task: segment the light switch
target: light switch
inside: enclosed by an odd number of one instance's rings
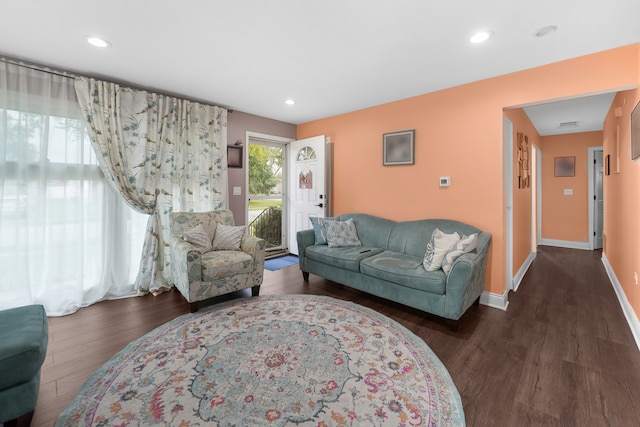
[[[564,195],[573,195],[573,190],[571,189],[564,189]]]
[[[241,195],[241,187],[233,187],[233,195]]]
[[[440,187],[449,187],[450,185],[450,177],[446,176],[447,177],[440,177],[439,179],[439,183]]]

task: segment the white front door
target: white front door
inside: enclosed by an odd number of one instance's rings
[[[328,195],[325,172],[325,137],[322,135],[314,137],[291,142],[288,151],[288,174],[289,190],[287,195],[289,211],[289,252],[298,255],[297,232],[311,228],[309,216],[325,217],[327,211]]]

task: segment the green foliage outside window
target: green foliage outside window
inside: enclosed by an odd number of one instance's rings
[[[254,195],[269,195],[270,191],[276,187],[281,182],[282,152],[281,148],[255,144],[249,144],[249,194]]]

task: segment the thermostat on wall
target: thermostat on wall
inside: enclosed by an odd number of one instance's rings
[[[439,179],[439,183],[440,187],[449,187],[450,185],[450,177],[446,176],[448,177],[440,177]]]

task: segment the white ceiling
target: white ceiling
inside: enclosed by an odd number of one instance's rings
[[[640,0],[397,0],[180,0],[112,0],[104,3],[91,0],[31,0],[4,2],[0,24],[0,55],[224,106],[249,113],[297,124],[620,46],[640,42]],[[85,35],[98,35],[110,41],[113,46],[100,50],[85,44]],[[472,34],[482,29],[494,32],[494,36],[481,46],[468,43]],[[536,39],[532,32],[546,25],[557,25],[558,31],[546,37]],[[297,100],[293,107],[283,104],[288,97]]]
[[[603,130],[604,119],[610,108],[616,92],[582,97],[567,100],[550,102],[532,106],[524,107],[525,112],[541,137],[542,136],[597,131]]]

